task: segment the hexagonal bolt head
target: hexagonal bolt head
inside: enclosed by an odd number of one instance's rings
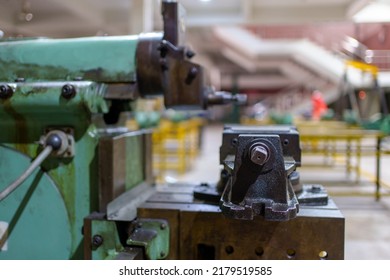
[[[262,145],[253,146],[250,152],[250,158],[252,162],[258,165],[263,165],[268,161],[269,157],[269,153],[267,149],[263,146]]]

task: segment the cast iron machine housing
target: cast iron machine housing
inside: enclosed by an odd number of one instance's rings
[[[298,201],[293,189],[290,177],[300,163],[300,156],[299,137],[297,131],[289,127],[247,128],[225,128],[223,144],[221,148],[221,161],[229,178],[225,186],[221,201],[221,208],[223,213],[230,217],[238,219],[252,219],[256,215],[264,216],[266,220],[288,220],[296,217],[299,210]]]
[[[265,126],[261,127],[239,126],[226,126],[223,135],[223,141],[220,151],[220,162],[224,167],[219,185],[220,193],[223,189],[220,203],[221,209],[226,216],[237,219],[252,219],[258,215],[270,221],[285,221],[295,218],[299,211],[299,205],[323,206],[328,204],[328,197],[325,189],[320,185],[309,185],[301,184],[299,178],[299,172],[295,169],[301,165],[301,151],[299,143],[299,134],[295,127],[289,126]]]

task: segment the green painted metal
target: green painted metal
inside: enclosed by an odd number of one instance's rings
[[[0,204],[0,223],[7,224],[7,236],[0,243],[0,259],[34,259],[38,256],[42,259],[68,259],[71,253],[72,247],[71,227],[67,210],[61,195],[55,184],[48,174],[38,169],[17,189],[4,200]],[[4,146],[0,146],[0,191],[4,187],[9,184],[26,170],[31,160],[30,158],[13,149]]]
[[[159,259],[163,259],[167,257],[169,253],[170,239],[170,230],[167,221],[159,219],[138,219],[138,226],[132,233],[126,241],[127,245],[132,246],[144,247],[145,251],[145,255],[147,259],[155,260]]]
[[[64,39],[44,39],[44,38],[28,40],[0,41],[0,81],[14,81],[18,78],[23,78],[27,81],[70,81],[76,79],[91,80],[97,82],[113,83],[118,82],[122,83],[135,81],[135,54],[138,41],[138,36],[107,36],[105,37],[95,37]]]
[[[91,120],[92,113],[107,112],[107,106],[104,96],[105,86],[90,82],[72,82],[77,92],[73,99],[68,100],[61,97],[61,90],[65,82],[55,82],[57,83],[11,84],[15,89],[13,96],[0,102],[0,142],[6,147],[14,149],[32,158],[36,157],[40,149],[37,142],[46,129],[55,127],[66,130],[70,128],[74,130],[75,146],[75,158],[49,158],[41,165],[46,174],[36,181],[36,190],[46,191],[45,183],[43,178],[50,177],[52,184],[57,190],[66,209],[66,218],[58,219],[51,224],[41,225],[35,229],[37,237],[41,236],[40,242],[45,242],[45,237],[48,228],[55,227],[50,232],[55,238],[60,237],[63,232],[70,235],[71,244],[69,248],[60,251],[50,246],[42,247],[39,251],[33,247],[25,246],[24,242],[17,242],[13,247],[9,246],[9,256],[19,255],[23,258],[34,259],[46,259],[48,255],[53,254],[52,258],[65,259],[83,259],[83,238],[82,233],[83,219],[98,208],[98,164],[96,153],[99,137],[97,130]],[[49,215],[62,205],[51,196],[40,197],[39,203],[48,205],[47,211]],[[19,220],[20,226],[16,227],[13,233],[17,236],[28,235],[29,229],[36,217],[25,224],[26,219]],[[11,162],[17,166],[19,159],[11,155],[1,152],[0,158],[4,163]],[[9,183],[16,179],[24,170],[20,170],[14,174],[3,175]],[[9,200],[14,202],[13,209],[20,207],[17,200]],[[0,189],[5,188],[5,181],[0,185]],[[2,206],[4,211],[8,211],[8,207]],[[12,199],[13,193],[5,200]],[[68,221],[69,226],[64,225],[64,221]],[[35,249],[29,253],[30,248]]]
[[[103,241],[100,246],[96,246],[92,245],[91,259],[95,260],[111,260],[116,258],[118,254],[124,250],[124,249],[120,242],[117,229],[115,222],[111,221],[103,220],[92,220],[91,223],[91,236],[100,236]]]
[[[83,238],[82,229],[85,219],[90,213],[99,209],[99,171],[97,147],[101,138],[92,120],[94,114],[108,113],[109,101],[105,100],[110,85],[135,82],[135,54],[138,42],[138,36],[123,36],[119,37],[102,37],[71,39],[47,39],[0,41],[0,84],[12,87],[12,97],[0,98],[0,167],[4,168],[1,172],[0,191],[24,172],[31,160],[37,156],[42,148],[38,143],[41,136],[49,129],[59,129],[73,134],[75,141],[75,156],[68,158],[49,157],[41,165],[42,170],[36,172],[16,191],[0,203],[0,234],[7,226],[7,251],[0,251],[0,259],[83,259]],[[125,168],[126,173],[125,186],[129,189],[145,180],[144,157],[141,148],[144,144],[141,136],[127,139],[123,152],[129,155]],[[103,252],[103,247],[95,252],[94,258],[114,258],[121,249],[114,222],[103,222],[96,227],[98,231],[103,230],[114,235],[108,237],[105,243],[109,248]],[[62,97],[62,89],[64,85],[72,85],[76,91],[75,96],[69,99]],[[4,173],[8,165],[20,167],[12,173]],[[28,246],[28,242],[35,242],[37,246]],[[29,233],[31,227],[34,227],[30,238]],[[55,219],[46,217],[52,214]]]
[[[170,231],[168,223],[166,220],[158,219],[139,219],[126,226],[128,229],[132,228],[133,230],[126,242],[127,246],[138,248],[144,248],[145,258],[154,260],[159,259],[163,259],[167,257],[169,253],[169,245]],[[91,258],[95,260],[99,260],[116,259],[121,252],[126,252],[126,248],[121,244],[118,232],[118,227],[116,222],[102,219],[91,220],[91,242],[97,235],[102,241],[100,245],[94,245],[92,241],[91,250]]]

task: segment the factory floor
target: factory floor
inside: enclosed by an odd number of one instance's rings
[[[389,183],[390,179],[390,173],[388,167],[390,163],[390,155],[383,156],[381,162],[382,198],[377,202],[374,195],[375,189],[374,177],[375,171],[375,156],[362,156],[360,178],[357,183],[355,175],[347,176],[344,168],[335,168],[313,167],[311,163],[313,160],[321,163],[322,159],[303,155],[302,165],[299,169],[302,183],[319,183],[325,186],[327,190],[345,217],[346,224],[345,239],[345,260],[390,260],[390,195]],[[199,156],[192,164],[190,169],[184,175],[167,174],[166,181],[195,182],[214,182],[218,180],[220,168],[219,163],[219,149],[222,137],[222,125],[213,124],[204,127],[202,135],[202,148]],[[310,163],[305,168],[305,162]]]

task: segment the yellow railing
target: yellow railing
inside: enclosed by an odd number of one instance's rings
[[[152,136],[153,142],[153,165],[156,175],[159,180],[163,180],[169,170],[179,175],[183,174],[190,169],[191,164],[198,154],[200,147],[201,131],[204,120],[199,118],[192,118],[190,119],[178,122],[174,122],[167,120],[162,120],[159,125],[154,131]]]

